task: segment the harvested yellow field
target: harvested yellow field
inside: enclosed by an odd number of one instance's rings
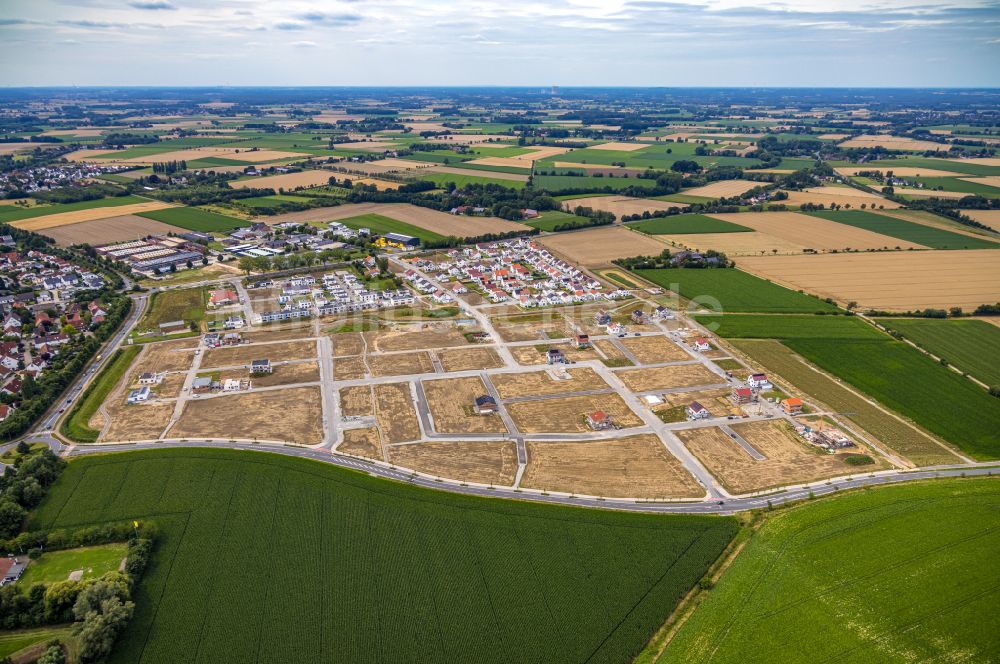
[[[989,166],[1000,167],[1000,158],[994,157],[987,157],[983,158],[977,158],[961,159],[957,158],[953,159],[945,159],[945,161],[951,161],[959,163],[975,164]]]
[[[819,251],[853,249],[879,249],[887,247],[916,248],[926,248],[924,246],[832,221],[794,212],[763,212],[759,213],[728,213],[707,215],[714,218],[749,227],[757,231],[776,238]],[[740,237],[749,233],[731,233]],[[734,242],[739,243],[740,238],[736,238]]]
[[[890,150],[913,151],[947,151],[949,145],[928,141],[923,141],[905,137],[885,135],[862,135],[850,139],[839,144],[842,148],[859,148],[882,147]]]
[[[681,193],[687,195],[711,198],[729,197],[738,196],[756,187],[761,186],[761,183],[744,180],[720,180],[703,186],[685,190]]]
[[[586,267],[609,266],[614,259],[643,255],[659,255],[666,245],[650,237],[619,226],[606,226],[582,231],[551,235],[537,240],[540,244],[569,261]]]
[[[370,151],[380,151],[389,150],[398,146],[395,142],[379,141],[353,141],[355,142],[340,143],[335,145],[335,149]]]
[[[970,310],[983,303],[996,303],[1000,297],[1000,251],[982,250],[939,251],[744,257],[739,263],[743,269],[795,289],[801,289],[822,297],[830,297],[842,303],[856,301],[861,309],[870,308],[897,311],[958,306]]]
[[[603,378],[590,368],[578,368],[574,369],[492,374],[489,378],[502,398],[549,395],[590,390],[611,389]]]
[[[397,182],[373,178],[361,178],[359,179],[354,179],[352,184],[361,184],[373,186],[379,191],[397,190],[401,185],[401,183]]]
[[[472,237],[490,233],[502,233],[528,230],[529,227],[519,223],[492,217],[470,217],[462,215],[456,215],[402,203],[396,204],[361,203],[343,205],[332,208],[322,208],[273,216],[268,218],[268,224],[275,224],[291,221],[302,223],[313,221],[328,221],[339,220],[370,213],[375,213],[429,230],[447,236]]]
[[[439,433],[508,433],[498,413],[477,415],[474,410],[474,402],[477,397],[488,394],[481,378],[477,376],[452,378],[421,381],[435,431]]]
[[[57,146],[59,144],[51,143],[14,142],[16,143],[0,143],[0,155],[4,155],[13,154],[17,152],[22,152],[31,151],[37,148],[50,149]]]
[[[327,184],[330,177],[337,175],[331,171],[319,170],[306,170],[301,172],[251,178],[246,180],[234,181],[229,182],[230,187],[235,189],[256,188],[270,188],[276,191],[281,188],[288,190],[298,187],[310,187]]]
[[[835,133],[827,133],[816,136],[817,138],[827,140],[841,140],[849,137],[851,134]]]
[[[851,188],[831,187],[819,187],[801,191],[787,191],[788,198],[780,203],[791,205],[802,205],[807,203],[828,206],[835,204],[840,205],[849,205],[853,208],[860,208],[863,203],[867,208],[882,207],[889,209],[901,207],[899,204],[876,195]]]
[[[150,219],[134,215],[127,214],[44,229],[44,234],[55,239],[58,244],[65,246],[81,243],[88,243],[94,245],[139,239],[152,234],[182,233],[183,229]]]
[[[586,149],[597,150],[602,150],[626,152],[631,152],[640,150],[647,147],[649,147],[643,143],[637,142],[609,142],[590,146]]]
[[[973,219],[974,220],[992,227],[992,228],[997,229],[1000,225],[1000,210],[960,210],[961,213]]]
[[[996,188],[1000,188],[1000,176],[994,175],[995,176],[971,177],[964,177],[959,179],[972,183],[980,184]]]
[[[640,392],[725,383],[725,379],[713,373],[700,363],[650,368],[630,369],[616,372],[616,376],[632,391]]]
[[[688,448],[731,493],[742,494],[790,484],[803,483],[856,472],[856,467],[848,465],[843,459],[852,454],[871,454],[865,447],[850,448],[835,455],[821,454],[809,448],[807,442],[800,438],[784,420],[746,423],[734,425],[732,429],[767,459],[757,461],[719,428],[711,427],[678,431],[678,435]],[[877,456],[877,465],[865,466],[866,470],[878,470],[884,465]]]
[[[477,165],[491,167],[503,167],[526,168],[530,168],[532,162],[518,157],[485,157],[468,161],[467,163],[471,165]],[[469,169],[464,169],[468,172]]]
[[[512,441],[473,441],[469,442],[447,441],[395,445],[387,448],[388,460],[396,465],[430,475],[461,481],[498,486],[509,486],[513,484],[518,468],[516,444]]]
[[[169,204],[157,201],[148,202],[117,206],[92,208],[59,213],[17,221],[10,222],[11,225],[23,230],[36,231],[63,226],[113,217],[117,217],[173,207]]]
[[[884,174],[890,171],[896,176],[901,177],[942,177],[957,176],[962,174],[957,172],[930,168],[908,167],[877,167],[854,166],[850,167],[842,167],[833,169],[838,173],[847,176],[854,176],[861,172],[866,172],[879,171]]]
[[[647,199],[618,196],[600,196],[596,197],[587,197],[568,200],[563,203],[563,209],[571,211],[578,207],[588,207],[594,209],[613,213],[619,218],[626,215],[631,215],[670,209],[672,207],[685,207],[681,204]]]
[[[588,415],[596,411],[603,411],[612,417],[615,423],[622,428],[638,427],[643,422],[628,406],[618,394],[613,393],[567,397],[558,397],[509,403],[505,407],[521,433],[584,433],[592,431],[587,420]]]
[[[674,246],[696,251],[705,251],[712,249],[722,252],[730,256],[757,255],[774,253],[783,254],[801,254],[806,247],[804,244],[790,241],[760,232],[743,232],[739,233],[707,233],[671,235],[658,235],[657,238],[665,241]]]
[[[705,491],[668,450],[656,435],[646,434],[607,440],[578,442],[526,442],[528,462],[520,486],[536,489],[594,496],[627,498],[694,498],[703,496]]]

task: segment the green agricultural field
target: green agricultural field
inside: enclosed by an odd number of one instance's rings
[[[63,627],[46,627],[16,630],[6,630],[0,631],[0,659],[13,655],[26,648],[35,644],[42,644],[55,639],[59,639],[65,642],[72,638],[72,626]]]
[[[976,182],[970,182],[954,177],[908,177],[904,178],[905,180],[919,182],[932,189],[939,189],[943,191],[953,191],[979,195],[990,198],[1000,198],[1000,188],[994,187],[984,184]]]
[[[822,316],[808,315],[767,315],[725,314],[721,316],[703,315],[695,317],[700,324],[712,327],[719,336],[726,338],[781,339],[874,339],[889,340],[888,335],[857,316],[826,315]]]
[[[1000,167],[972,163],[962,160],[949,160],[911,156],[899,157],[901,158],[866,162],[865,169],[886,171],[901,167],[927,168],[979,176],[1000,175]],[[832,167],[850,166],[855,165],[848,162],[829,162]]]
[[[868,400],[825,373],[815,370],[779,341],[738,339],[730,341],[734,346],[768,371],[776,373],[814,400],[826,404],[833,412],[848,413],[842,416],[859,426],[891,449],[918,465],[924,466],[960,462],[959,458],[934,439],[913,426],[887,414]]]
[[[529,167],[497,166],[480,164],[474,164],[466,162],[457,162],[449,165],[453,167],[465,169],[470,171],[495,172],[523,175],[530,175],[533,170]]]
[[[709,197],[697,196],[680,193],[671,194],[653,197],[656,200],[678,203],[685,205],[708,203],[716,199]]]
[[[1000,327],[981,320],[945,320],[923,319],[884,318],[877,321],[884,326],[900,333],[907,339],[937,356],[945,359],[960,370],[967,373],[988,385],[1000,385]]]
[[[470,184],[493,184],[514,189],[521,189],[526,186],[526,182],[485,177],[473,175],[459,175],[451,173],[427,173],[422,175],[419,179],[433,182],[437,185],[443,187],[449,183],[453,183],[459,188],[463,187]]]
[[[443,240],[444,236],[422,228],[400,221],[374,213],[371,213],[339,220],[339,222],[353,229],[367,228],[376,234],[383,234],[393,232],[420,238],[422,242],[433,240]]]
[[[683,595],[698,581],[736,533],[736,520],[713,517],[633,514],[461,496],[381,480],[330,465],[266,453],[200,449],[174,449],[102,455],[73,460],[33,516],[28,528],[66,528],[125,519],[155,522],[162,536],[138,589],[135,614],[109,662],[151,664],[187,661],[292,663],[330,661],[373,662],[621,662],[633,659]]]
[[[1000,482],[994,479],[957,479],[859,491],[798,506],[769,517],[661,655],[657,662],[750,663],[880,662],[890,663],[946,661],[989,662],[1000,652],[1000,614],[996,610],[1000,559],[994,554],[1000,547]]]
[[[745,232],[752,231],[752,229],[744,226],[698,214],[689,214],[658,218],[629,223],[630,228],[649,234],[685,234]]]
[[[204,232],[228,233],[239,228],[249,226],[249,221],[223,215],[195,207],[177,207],[139,213],[144,217],[189,230]]]
[[[253,208],[262,207],[277,207],[284,203],[313,203],[310,197],[296,195],[280,194],[276,195],[255,197],[239,199],[237,204]]]
[[[188,161],[187,166],[192,169],[201,168],[211,169],[212,167],[223,166],[249,166],[256,162],[250,162],[220,157],[206,157],[200,159]]]
[[[166,291],[160,291],[153,294],[149,309],[136,326],[137,331],[150,330],[158,331],[159,324],[180,320],[199,322],[205,317],[206,293],[204,288],[197,288],[177,289]]]
[[[533,177],[533,185],[535,189],[544,190],[555,193],[566,190],[579,190],[600,192],[604,190],[618,191],[633,186],[645,189],[656,187],[655,180],[636,178],[583,176],[547,175]]]
[[[937,249],[1000,249],[1000,243],[973,237],[877,213],[857,210],[849,211],[821,211],[805,213],[810,215],[878,233],[902,240]]]
[[[81,570],[83,579],[99,577],[106,573],[118,570],[122,560],[126,557],[127,545],[123,543],[115,543],[105,545],[85,547],[43,553],[39,558],[30,562],[18,584],[26,588],[35,583],[49,583],[67,580],[72,572]]]
[[[1000,421],[1000,399],[989,396],[983,389],[906,344],[898,341],[867,340],[788,339],[784,344],[818,366],[850,384],[962,450],[971,457],[981,460],[1000,458],[1000,429],[995,424]]]
[[[797,313],[810,313],[822,311],[836,311],[835,306],[812,296],[794,291],[736,269],[692,269],[670,268],[672,269],[636,270],[638,275],[669,290],[673,290],[686,299],[698,299],[699,304],[711,308],[716,301],[721,307],[723,312]]]
[[[110,361],[106,363],[98,375],[90,384],[62,423],[60,430],[63,435],[72,440],[79,442],[96,442],[101,431],[89,428],[89,422],[104,401],[125,374],[141,350],[142,346],[132,345],[118,349]]]
[[[128,195],[64,204],[42,205],[25,208],[13,205],[0,206],[0,223],[6,223],[45,216],[53,214],[105,207],[114,207],[147,202],[151,199]]]
[[[507,158],[521,156],[533,152],[533,150],[524,147],[512,146],[486,147],[488,146],[477,146],[470,149],[467,154],[472,152],[477,158],[488,157],[498,157]]]

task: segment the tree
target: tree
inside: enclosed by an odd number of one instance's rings
[[[103,601],[100,607],[100,611],[93,611],[87,614],[77,632],[80,647],[79,656],[80,661],[85,663],[98,661],[110,653],[117,637],[131,618],[134,610],[134,603],[128,601],[124,602],[117,597],[112,597]]]
[[[63,646],[59,640],[53,640],[47,644],[46,649],[41,656],[36,660],[36,664],[65,664],[66,660]]]
[[[248,277],[254,268],[254,262],[252,257],[244,256],[239,259],[238,266],[241,271],[245,272]]]
[[[0,538],[9,538],[14,536],[20,529],[26,517],[27,513],[21,506],[9,499],[5,499],[0,502]]]

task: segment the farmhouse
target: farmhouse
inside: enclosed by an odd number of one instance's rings
[[[613,417],[602,410],[598,410],[589,414],[587,418],[590,428],[596,431],[609,429],[614,427],[614,422]]]
[[[8,557],[6,558],[0,558],[0,573],[3,577],[0,577],[0,586],[16,582],[23,574],[27,566],[27,562],[15,557]]]
[[[482,395],[475,398],[474,403],[474,409],[477,414],[483,415],[496,413],[498,409],[497,403],[493,397],[488,395]]]
[[[127,402],[130,404],[134,404],[144,402],[148,400],[151,393],[148,385],[143,385],[143,386],[130,392],[127,398]]]
[[[694,401],[687,406],[686,411],[688,418],[692,420],[703,419],[709,418],[710,414],[708,410],[698,402]]]
[[[269,374],[273,372],[273,368],[269,360],[270,359],[259,359],[255,360],[252,360],[250,368],[251,370],[251,374]]]

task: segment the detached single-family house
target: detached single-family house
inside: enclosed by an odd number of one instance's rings
[[[711,345],[704,337],[699,337],[694,340],[692,347],[698,351],[706,351],[711,350]]]
[[[153,385],[161,383],[165,375],[161,373],[144,372],[140,374],[138,381],[140,385]]]
[[[474,409],[476,413],[481,415],[492,414],[498,412],[498,406],[494,398],[489,395],[482,395],[475,398]]]
[[[773,386],[770,382],[765,374],[761,373],[751,375],[746,382],[752,388],[762,391],[772,390]]]
[[[258,359],[256,360],[252,360],[250,367],[251,374],[269,374],[273,372],[273,368],[269,360],[270,359]]]
[[[795,397],[785,398],[781,403],[781,405],[785,413],[790,414],[797,414],[802,412],[803,404],[802,399]]]
[[[754,392],[748,387],[734,387],[731,394],[731,399],[735,404],[740,405],[751,403],[754,398]]]
[[[588,423],[591,429],[596,431],[609,429],[613,427],[614,425],[613,417],[602,410],[598,410],[588,414]]]
[[[590,342],[589,335],[585,334],[578,334],[575,339],[574,344],[576,348],[581,349],[589,348],[591,344]]]
[[[143,386],[130,392],[126,401],[130,404],[134,404],[144,402],[148,400],[151,393],[148,385],[143,385]]]
[[[5,558],[0,558],[0,574],[3,574],[0,578],[0,586],[16,582],[23,574],[27,565],[27,561],[21,559],[16,557],[9,557]]]
[[[558,349],[549,349],[547,352],[547,361],[549,365],[555,364],[559,364],[567,362],[562,351]]]
[[[687,406],[686,410],[688,418],[692,420],[709,418],[710,414],[708,410],[698,402],[694,401]]]

